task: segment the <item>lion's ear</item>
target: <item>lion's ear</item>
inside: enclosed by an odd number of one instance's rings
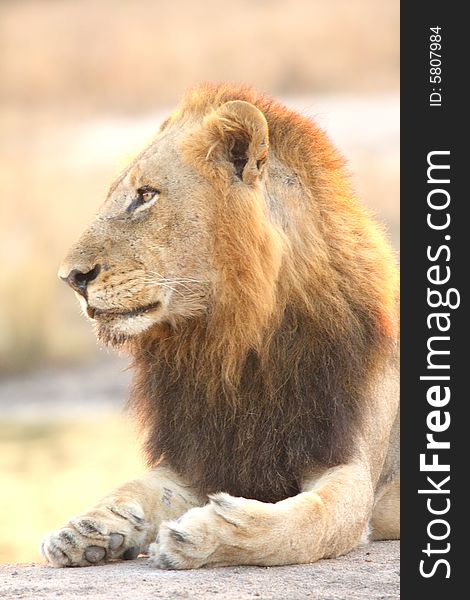
[[[212,159],[224,161],[230,165],[236,177],[249,185],[254,183],[260,175],[268,155],[269,141],[268,125],[265,117],[261,111],[249,102],[235,100],[224,104],[204,119],[204,126],[210,134],[211,144],[207,157]]]

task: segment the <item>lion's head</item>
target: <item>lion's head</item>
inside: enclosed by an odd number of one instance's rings
[[[210,109],[199,107],[195,110],[184,106],[164,123],[152,144],[142,152],[112,185],[107,198],[96,217],[62,264],[59,274],[75,290],[88,317],[96,323],[99,337],[112,343],[127,341],[155,326],[164,323],[176,326],[183,321],[214,310],[214,297],[224,303],[229,278],[241,312],[245,310],[245,298],[261,287],[265,297],[262,303],[269,303],[281,261],[282,234],[270,222],[265,195],[265,166],[269,145],[268,125],[262,112],[247,101],[235,100]],[[247,246],[254,243],[257,247],[254,262]],[[232,262],[228,274],[227,259],[230,255]]]
[[[203,491],[222,489],[246,497],[279,499],[297,488],[299,474],[312,460],[333,465],[345,460],[353,448],[354,428],[361,418],[368,389],[380,367],[390,359],[397,334],[397,273],[393,255],[378,226],[352,196],[343,160],[323,132],[311,121],[247,88],[205,85],[190,91],[150,144],[112,186],[103,208],[64,261],[59,274],[77,291],[87,315],[96,323],[99,336],[107,342],[128,345],[138,370],[132,401],[147,432],[146,448],[151,464],[164,454],[174,467]]]

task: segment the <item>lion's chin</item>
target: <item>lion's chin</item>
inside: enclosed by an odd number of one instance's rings
[[[100,317],[92,319],[98,340],[103,344],[117,348],[124,346],[136,338],[143,334],[160,321],[160,317],[155,309],[154,311],[142,314],[131,313],[124,315],[106,315],[106,317]]]

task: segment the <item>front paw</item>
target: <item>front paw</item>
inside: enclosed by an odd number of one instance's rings
[[[215,566],[222,566],[244,564],[259,564],[260,556],[267,553],[264,546],[269,545],[269,538],[274,520],[274,505],[241,498],[236,498],[223,493],[210,496],[210,503],[203,507],[191,509],[176,521],[162,523],[157,540],[149,549],[151,564],[159,568],[172,569],[187,569],[210,565]]]
[[[70,520],[67,526],[52,533],[45,537],[41,544],[40,550],[42,555],[50,565],[57,567],[99,565],[116,558],[129,559],[136,558],[139,553],[144,550],[146,536],[149,526],[145,521],[142,509],[138,504],[114,502],[95,509],[85,514]]]

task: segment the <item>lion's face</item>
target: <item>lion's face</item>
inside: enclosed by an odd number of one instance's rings
[[[163,133],[125,172],[113,185],[107,198],[96,217],[70,252],[61,267],[59,275],[67,280],[75,290],[85,312],[98,325],[98,333],[105,339],[117,341],[139,334],[154,324],[167,320],[173,321],[205,310],[213,281],[210,234],[212,217],[210,197],[213,192],[208,184],[182,157],[179,149],[177,132],[168,131]]]
[[[140,334],[159,323],[174,324],[209,310],[212,295],[219,276],[215,263],[216,213],[220,207],[221,181],[232,178],[243,184],[243,170],[249,161],[249,137],[244,130],[242,137],[245,142],[238,145],[234,154],[234,138],[223,140],[224,135],[217,127],[223,121],[213,114],[210,119],[201,117],[171,120],[152,143],[113,184],[106,200],[93,221],[70,251],[60,268],[59,274],[75,291],[85,313],[96,325],[98,337],[109,343],[120,343]],[[198,159],[211,162],[210,173],[198,167]],[[249,106],[256,118],[264,119],[257,109],[246,103],[232,103]]]

